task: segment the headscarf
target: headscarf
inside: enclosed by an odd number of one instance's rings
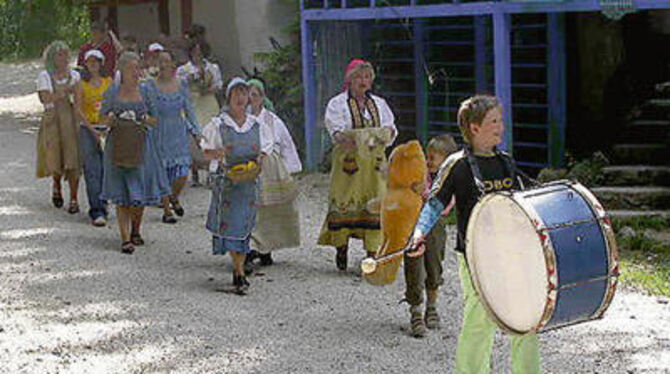
[[[346,68],[345,73],[345,82],[343,87],[343,91],[348,91],[350,81],[353,74],[362,69],[367,68],[372,70],[373,79],[375,78],[374,69],[371,63],[367,61],[360,59],[352,59]]]
[[[261,80],[257,79],[251,79],[247,81],[248,86],[249,85],[258,88],[263,96],[263,105],[266,109],[271,111],[274,112],[274,105],[272,101],[268,98],[265,92],[265,86]]]
[[[227,86],[226,91],[226,101],[229,100],[232,89],[236,87],[241,85],[247,87],[250,85],[243,79],[239,77],[235,77],[230,80],[230,81]]]
[[[65,50],[69,53],[70,49],[64,41],[60,40],[56,40],[47,46],[43,52],[43,56],[45,67],[50,76],[55,73],[56,69],[54,62],[54,58],[56,54],[60,51]]]

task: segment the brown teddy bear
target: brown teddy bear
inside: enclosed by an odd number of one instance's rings
[[[423,202],[421,195],[425,187],[427,171],[425,156],[419,141],[413,140],[396,147],[391,154],[388,169],[387,192],[382,199],[380,208],[383,243],[376,255],[377,258],[401,251],[405,248],[418,218]],[[371,284],[380,285],[389,284],[395,281],[397,271],[402,260],[402,256],[397,256],[387,260],[378,262],[376,269],[372,273],[364,274],[364,278]]]

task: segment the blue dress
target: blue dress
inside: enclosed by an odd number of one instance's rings
[[[111,131],[107,140],[103,159],[104,171],[101,198],[112,202],[120,206],[141,206],[156,205],[160,203],[162,198],[170,194],[171,190],[165,169],[162,166],[158,153],[156,141],[156,129],[150,127],[145,138],[145,142],[142,165],[134,168],[117,167],[113,161],[113,154],[114,130]],[[105,95],[101,110],[102,116],[113,112],[117,115],[128,110],[134,111],[137,119],[146,114],[154,115],[153,104],[146,86],[142,84],[139,89],[144,100],[140,102],[123,102],[119,100],[119,86],[115,85],[109,88]]]
[[[250,252],[249,242],[251,233],[256,223],[257,198],[259,190],[258,179],[248,182],[235,184],[226,176],[224,168],[220,166],[217,172],[213,177],[214,185],[207,220],[206,227],[213,235],[213,254],[224,254],[229,251],[244,253]],[[231,166],[258,159],[261,153],[260,138],[260,126],[257,122],[248,131],[241,133],[226,124],[221,124],[219,130],[223,146],[226,151],[226,163]],[[228,116],[224,112],[221,116]]]
[[[154,80],[149,80],[147,84],[150,95],[155,101],[156,114],[158,119],[157,138],[158,152],[163,166],[166,170],[168,178],[171,184],[177,179],[188,176],[191,162],[189,147],[189,140],[187,132],[193,135],[197,135],[201,133],[189,95],[189,89],[187,85],[181,83],[179,90],[168,94],[160,90]]]

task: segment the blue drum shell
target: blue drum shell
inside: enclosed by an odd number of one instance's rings
[[[534,208],[545,224],[555,253],[558,278],[558,289],[555,309],[549,322],[543,328],[545,329],[592,319],[602,303],[607,290],[608,260],[607,246],[604,234],[595,214],[583,196],[567,185],[556,185],[541,193],[530,193],[524,197]]]

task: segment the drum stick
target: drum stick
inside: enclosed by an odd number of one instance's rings
[[[416,251],[418,249],[412,249],[409,245],[402,250],[376,258],[368,258],[362,261],[361,265],[361,269],[364,274],[370,274],[376,271],[377,267],[381,264],[392,261],[397,258],[406,254]]]

